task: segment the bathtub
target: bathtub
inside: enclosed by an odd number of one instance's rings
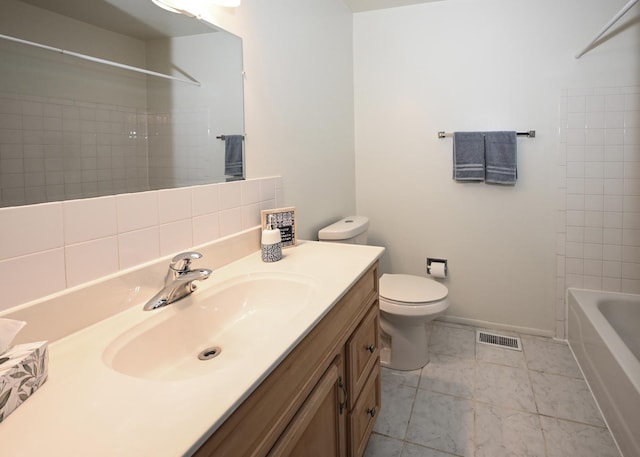
[[[640,456],[640,295],[605,292],[570,288],[568,292],[568,341],[603,413],[611,431],[625,457]]]

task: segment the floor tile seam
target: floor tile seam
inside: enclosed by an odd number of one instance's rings
[[[515,366],[511,365],[503,364],[493,361],[489,361],[481,359],[476,361],[477,364],[483,363],[484,364],[494,365],[502,367],[506,367],[511,368],[523,370],[527,369],[526,367],[522,366]]]
[[[529,369],[528,362],[526,355],[525,353],[524,355],[524,346],[523,349],[523,353],[525,361],[525,367],[529,381],[529,383],[533,399],[537,414],[540,415],[540,408],[533,381],[531,374],[531,370]]]
[[[431,355],[445,355],[443,356],[458,358],[468,360],[472,360],[476,358],[475,353],[475,346],[474,349],[474,355],[464,356],[459,355],[461,354],[455,354],[444,352],[440,352],[437,348],[432,350],[431,347],[429,350]]]
[[[550,446],[547,439],[547,433],[545,433],[545,430],[542,423],[542,415],[537,413],[538,421],[544,444],[545,454],[547,457],[551,457],[551,451]]]
[[[414,387],[415,391],[413,397],[406,428],[405,427],[404,434],[402,440],[406,442],[407,441],[408,433],[409,429],[410,429],[416,402],[417,401],[418,391],[418,387]]]
[[[474,390],[474,394],[470,397],[466,397],[450,393],[437,391],[434,390],[418,388],[418,390],[422,392],[435,394],[439,395],[443,395],[448,397],[452,397],[456,399],[465,400],[473,402],[475,401],[475,388]]]
[[[571,379],[576,379],[585,381],[584,380],[583,376],[577,377],[579,376],[573,376],[561,373],[554,372],[548,371],[541,369],[528,368],[529,371],[533,371],[538,373],[549,374],[563,377]]]
[[[450,456],[448,455],[455,457],[464,457],[464,455],[452,453],[449,451],[436,448],[431,446],[427,446],[423,444],[414,442],[410,440],[407,439],[402,441],[405,443],[404,445],[403,443],[403,450],[404,450],[405,444],[410,444],[416,446],[423,447],[421,448],[432,450]]]
[[[498,361],[489,360],[478,358],[476,358],[476,362],[480,362],[489,363],[501,366],[516,368],[525,368],[524,364],[520,365],[515,365],[506,363],[502,363]]]
[[[444,392],[430,388],[418,387],[418,390],[425,392],[435,393],[454,397],[462,399],[470,400],[474,400],[474,394],[473,392],[471,396],[465,396],[448,392]],[[475,388],[472,390],[475,391]]]
[[[605,425],[600,425],[586,422],[555,415],[552,415],[540,413],[538,414],[541,418],[544,417],[559,420],[576,424],[589,426],[609,431],[610,432],[609,428]]]
[[[533,412],[525,409],[521,409],[508,406],[501,404],[492,403],[488,401],[485,401],[476,399],[474,403],[474,411],[475,409],[475,403],[481,404],[483,405],[487,405],[491,407],[496,407],[498,408],[521,413],[526,413],[526,414],[539,416],[541,414],[538,412]]]
[[[405,440],[399,438],[394,436],[388,435],[384,433],[378,431],[374,431],[373,430],[372,435],[374,434],[390,439],[400,442],[405,442]]]

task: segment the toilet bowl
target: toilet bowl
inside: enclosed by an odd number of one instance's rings
[[[379,283],[381,319],[382,340],[381,353],[381,365],[394,369],[403,370],[416,370],[425,366],[429,361],[429,351],[428,347],[429,327],[432,320],[443,313],[450,306],[447,299],[448,289],[444,285],[432,279],[412,275],[398,274],[383,274]]]
[[[448,290],[446,286],[430,278],[404,274],[382,274],[379,283],[379,291],[381,339],[381,365],[397,370],[414,370],[422,368],[429,362],[428,338],[430,322],[448,309]],[[365,216],[351,216],[336,222],[320,230],[318,234],[320,241],[356,244],[366,244],[369,221]]]

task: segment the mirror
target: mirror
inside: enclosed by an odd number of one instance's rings
[[[148,0],[1,0],[3,13],[0,17],[0,146],[0,207],[100,196],[243,179],[244,173],[242,43],[240,38],[203,21],[163,10]],[[236,163],[233,170],[227,165],[230,158]]]

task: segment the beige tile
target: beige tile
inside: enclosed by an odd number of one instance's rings
[[[158,227],[149,228],[120,234],[118,236],[119,257],[120,269],[126,269],[154,259],[160,256],[159,245],[159,231]]]
[[[159,224],[158,192],[157,191],[147,192],[124,194],[116,196],[117,208],[118,233],[123,233],[131,231],[155,226]]]
[[[219,188],[220,204],[220,209],[223,210],[240,207],[242,202],[241,190],[241,186],[242,182],[238,181],[227,183],[221,183]]]
[[[67,287],[71,287],[86,282],[97,279],[103,276],[117,272],[119,266],[117,237],[112,236],[82,243],[70,245],[65,247],[66,272],[67,283]]]
[[[187,250],[194,245],[192,236],[193,232],[193,228],[191,219],[187,219],[165,224],[159,225],[160,256],[163,256],[176,253]]]
[[[63,228],[63,215],[61,203],[48,203],[38,205],[4,208],[0,208],[0,218],[4,221],[0,226],[0,260],[26,255],[38,252],[62,247],[64,243]]]
[[[237,207],[232,209],[221,211],[219,214],[219,221],[220,237],[227,236],[242,230],[242,215],[241,208]]]
[[[159,223],[161,224],[186,219],[192,217],[192,192],[191,188],[177,188],[158,191],[159,217]]]
[[[117,233],[116,204],[115,197],[100,197],[96,198],[69,201],[63,202],[65,242],[68,245],[115,235]]]
[[[211,184],[209,185],[197,186],[192,189],[192,203],[193,207],[192,212],[194,217],[215,213],[219,210],[219,184]]]
[[[62,290],[66,287],[65,280],[64,249],[59,248],[0,261],[0,275],[5,285],[10,283],[11,287],[2,287],[3,298],[0,304],[0,311]]]
[[[241,188],[241,205],[248,205],[258,203],[261,201],[260,194],[260,179],[252,179],[248,180],[242,181]]]
[[[193,244],[196,245],[203,244],[219,238],[219,213],[213,213],[201,216],[194,217],[192,221],[193,225]]]

